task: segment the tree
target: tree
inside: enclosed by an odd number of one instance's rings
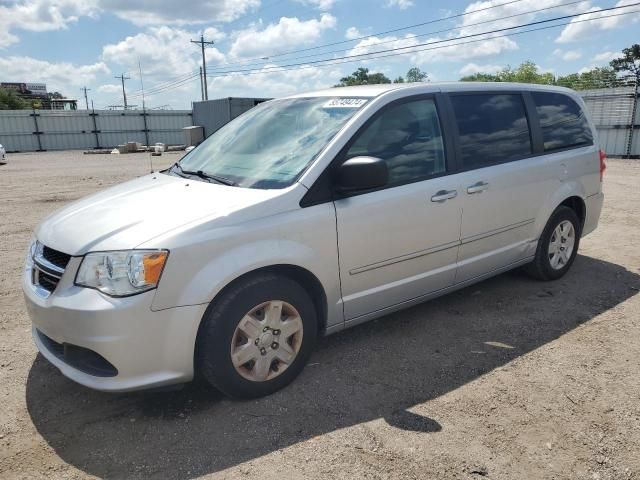
[[[461,81],[472,82],[495,82],[499,81],[498,76],[494,74],[484,73],[476,73],[469,75],[465,76],[460,79]]]
[[[612,68],[604,67],[596,67],[591,70],[580,73],[575,73],[564,76],[560,76],[556,80],[557,85],[578,90],[605,88],[610,88],[616,86],[618,83],[616,72]]]
[[[65,97],[60,93],[56,91],[57,92],[50,92],[47,94],[49,99],[64,99]]]
[[[543,73],[539,72],[538,66],[533,61],[526,61],[521,64],[515,69],[509,66],[495,74],[483,73],[478,73],[460,78],[463,81],[482,81],[505,82],[525,83],[546,84],[555,84],[555,77],[549,72]]]
[[[427,72],[423,72],[420,68],[416,67],[412,67],[414,68],[409,69],[406,75],[406,82],[421,82],[428,81],[428,76]]]
[[[403,77],[401,76],[397,77],[393,82],[394,83],[405,83],[405,81]]]
[[[623,56],[619,58],[615,59],[610,62],[610,65],[614,71],[618,73],[623,72],[630,72],[634,77],[635,75],[636,84],[640,82],[640,44],[635,44],[630,47],[622,49]]]
[[[15,110],[28,108],[28,104],[13,91],[5,89],[0,89],[0,110]]]
[[[392,81],[382,73],[369,73],[369,69],[367,68],[360,67],[349,76],[341,78],[339,84],[335,85],[336,87],[360,85],[373,84],[388,84]]]

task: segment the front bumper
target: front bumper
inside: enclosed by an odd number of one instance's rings
[[[193,378],[193,364],[195,341],[199,324],[207,305],[186,306],[154,311],[150,308],[156,291],[151,291],[125,298],[111,298],[95,290],[74,286],[73,281],[80,259],[72,258],[56,289],[46,298],[40,295],[32,283],[31,266],[28,260],[23,275],[23,291],[28,312],[32,321],[34,342],[41,353],[67,377],[87,387],[105,391],[128,391],[186,382]],[[109,375],[105,375],[77,365],[67,360],[58,350],[57,346],[86,349],[100,356],[116,370]]]

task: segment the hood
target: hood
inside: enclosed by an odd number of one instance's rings
[[[38,240],[49,247],[71,255],[82,255],[90,251],[129,249],[134,248],[146,241],[179,227],[196,221],[227,218],[234,213],[283,194],[287,190],[264,190],[232,187],[157,173],[129,181],[72,203],[46,218],[35,231]],[[255,209],[259,215],[261,209]]]

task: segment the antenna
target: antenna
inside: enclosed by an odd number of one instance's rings
[[[88,89],[86,86],[80,89],[84,91],[85,102],[87,111],[89,109],[88,104],[88,100],[87,91],[91,90],[92,89]]]
[[[138,64],[139,70],[140,80],[142,95],[142,100],[143,112],[145,109],[145,98],[143,80],[141,66],[140,60],[138,60]]]

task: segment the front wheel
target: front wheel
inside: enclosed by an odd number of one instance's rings
[[[524,268],[534,278],[545,281],[559,279],[570,269],[578,250],[581,231],[580,221],[574,210],[565,206],[560,206],[552,214],[539,240],[534,260]]]
[[[307,292],[296,282],[287,277],[271,274],[259,274],[239,282],[224,293],[207,311],[199,332],[196,357],[198,371],[209,383],[227,395],[237,398],[252,398],[270,394],[289,384],[301,371],[309,358],[317,337],[317,317],[314,305]]]

